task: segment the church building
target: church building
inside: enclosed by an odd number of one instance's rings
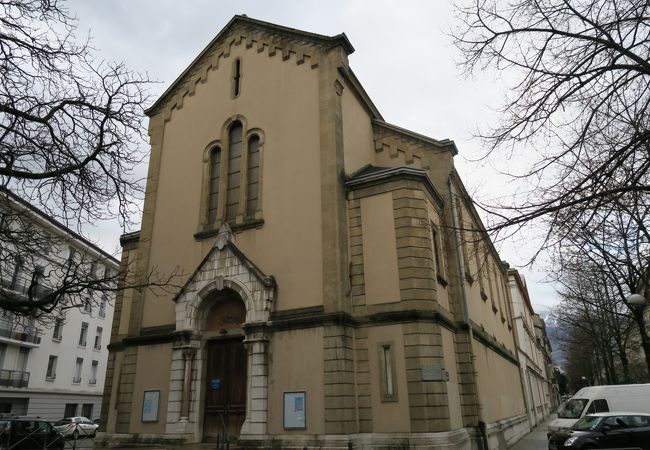
[[[125,283],[144,281],[150,273],[182,273],[167,290],[131,289],[121,292],[116,300],[99,438],[103,445],[177,445],[203,442],[236,443],[242,448],[370,449],[374,448],[503,449],[529,431],[511,319],[507,271],[486,233],[454,166],[455,143],[418,134],[385,121],[350,68],[348,57],[354,50],[346,35],[324,36],[236,15],[148,110],[151,149],[141,231],[122,236],[122,268],[129,271]]]

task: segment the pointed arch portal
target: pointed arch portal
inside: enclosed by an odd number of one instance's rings
[[[267,276],[248,259],[235,244],[228,224],[223,224],[213,247],[176,297],[176,338],[172,359],[172,373],[178,373],[170,381],[170,393],[176,392],[181,395],[170,395],[167,419],[167,433],[192,434],[195,440],[213,440],[220,433],[231,437],[265,435],[267,431],[267,402],[268,380],[266,367],[268,360],[268,337],[265,331],[245,332],[246,326],[267,322],[275,299],[276,286],[273,277]]]

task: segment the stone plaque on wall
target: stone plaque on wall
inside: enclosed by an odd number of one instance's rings
[[[442,381],[444,380],[443,376],[444,372],[442,366],[438,364],[431,365],[425,365],[421,367],[422,381]]]

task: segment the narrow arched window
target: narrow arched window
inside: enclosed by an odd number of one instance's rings
[[[260,138],[255,135],[250,138],[248,142],[247,182],[246,215],[250,217],[254,216],[258,208],[259,188],[259,175],[260,153],[259,149],[260,143]]]
[[[208,223],[212,224],[217,220],[220,175],[221,163],[221,150],[218,146],[211,150],[210,157],[210,181],[209,190],[208,213]]]
[[[235,219],[237,215],[239,204],[240,187],[241,179],[242,133],[242,124],[239,122],[234,122],[231,126],[229,131],[228,164],[227,192],[226,199],[226,220],[230,221]]]

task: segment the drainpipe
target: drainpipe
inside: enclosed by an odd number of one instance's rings
[[[464,262],[462,256],[462,246],[461,231],[458,223],[457,206],[455,192],[451,172],[448,178],[448,182],[450,197],[452,220],[456,245],[456,253],[460,284],[463,303],[463,320],[468,328],[469,336],[469,348],[474,376],[474,381],[475,395],[477,404],[478,430],[482,437],[483,449],[489,450],[487,432],[485,423],[482,419],[482,408],[480,404],[480,399],[478,383],[476,377],[476,372],[474,369],[474,359],[473,344],[474,336],[469,314],[469,309],[468,298],[464,275],[465,271]]]

